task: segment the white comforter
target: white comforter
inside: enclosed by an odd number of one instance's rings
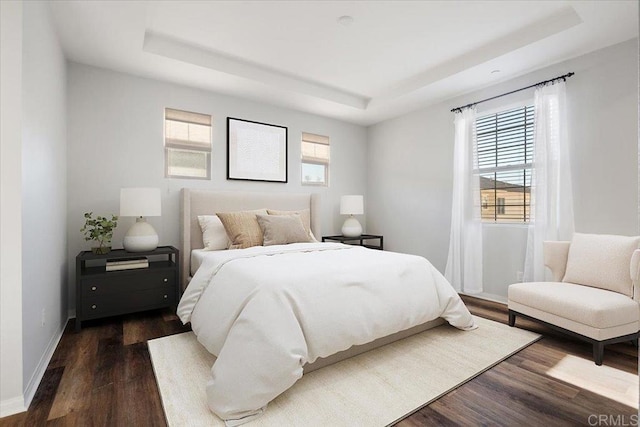
[[[178,315],[184,323],[191,322],[194,333],[207,350],[217,356],[207,388],[208,404],[212,411],[231,425],[248,421],[261,413],[269,402],[293,385],[303,374],[303,365],[335,353],[420,324],[441,317],[460,329],[474,329],[473,318],[457,294],[446,280],[425,258],[334,243],[305,243],[212,252],[197,271],[178,305]]]

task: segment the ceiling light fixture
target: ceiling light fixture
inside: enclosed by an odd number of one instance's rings
[[[352,24],[354,20],[353,16],[345,15],[344,16],[340,16],[337,20],[338,23],[344,26],[348,26]]]

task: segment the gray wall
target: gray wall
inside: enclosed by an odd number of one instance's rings
[[[22,411],[31,402],[56,346],[62,335],[68,316],[67,302],[66,177],[66,61],[50,19],[48,3],[40,1],[22,3],[12,2],[2,5],[2,152],[2,231],[1,295],[2,305],[2,356],[0,416]],[[16,396],[17,386],[20,394]]]
[[[368,130],[368,197],[366,209],[369,231],[384,234],[386,246],[391,250],[418,254],[427,257],[440,271],[444,271],[448,250],[451,204],[453,143],[454,133],[452,108],[522,87],[572,71],[577,74],[567,82],[568,114],[576,228],[580,232],[604,233],[633,235],[638,233],[638,40],[634,39],[539,71],[372,126]],[[518,271],[523,271],[527,227],[514,225],[486,225],[484,229],[484,291],[500,298],[505,298],[507,286],[516,281]],[[477,106],[479,114],[533,99],[533,89]]]
[[[23,395],[22,330],[22,262],[21,204],[22,102],[22,40],[23,4],[19,2],[0,2],[0,206],[0,418],[25,410]]]
[[[66,170],[66,62],[50,18],[47,4],[43,2],[24,2],[24,11],[23,68],[22,179],[22,207],[23,341],[23,352],[25,397],[28,402],[35,391],[64,328],[68,317],[67,300],[67,243],[66,230],[67,214],[66,205],[67,193]]]
[[[445,269],[449,239],[449,225],[451,210],[451,199],[453,151],[452,117],[447,108],[442,106],[415,112],[368,128],[368,180],[366,208],[369,232],[383,234],[385,238],[385,249],[425,256],[440,272]]]
[[[153,80],[133,76],[79,64],[71,63],[69,67],[68,114],[69,147],[68,152],[68,233],[69,275],[73,278],[73,260],[79,251],[89,249],[90,243],[84,241],[79,230],[83,223],[83,212],[90,211],[101,214],[119,213],[119,188],[141,186],[159,187],[163,191],[162,216],[148,219],[157,231],[162,245],[179,245],[179,192],[182,187],[273,192],[316,192],[322,194],[322,234],[338,232],[344,220],[339,214],[339,198],[345,194],[366,194],[366,129],[360,126],[296,111]],[[226,117],[233,117],[280,125],[288,127],[289,182],[285,184],[226,180]],[[163,116],[165,107],[169,107],[213,115],[212,180],[168,179],[164,177]],[[300,184],[300,138],[303,131],[329,136],[331,145],[330,188],[304,186]],[[121,248],[123,235],[135,219],[122,217],[114,235],[113,245]],[[71,293],[71,307],[75,296]]]

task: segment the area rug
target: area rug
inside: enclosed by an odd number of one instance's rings
[[[479,327],[472,331],[461,331],[446,324],[304,375],[295,385],[270,403],[264,415],[246,425],[253,427],[274,426],[384,426],[394,423],[471,379],[539,339],[540,335],[485,319],[476,317]],[[148,345],[167,420],[169,427],[188,426],[224,426],[223,422],[207,408],[205,388],[215,357],[207,352],[197,341],[193,332],[150,340]]]

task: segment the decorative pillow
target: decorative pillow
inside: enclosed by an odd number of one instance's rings
[[[263,233],[264,239],[264,246],[309,242],[310,238],[308,233],[304,228],[300,215],[257,215],[257,220]]]
[[[569,251],[566,270],[563,282],[575,283],[617,292],[632,297],[633,293],[633,287],[629,272],[630,264],[633,253],[640,245],[640,236],[633,237],[612,235],[603,235],[575,233],[570,246]]]
[[[317,242],[317,240],[313,234],[311,230],[310,221],[311,216],[310,213],[310,209],[307,209],[295,211],[284,211],[268,209],[267,211],[269,215],[299,215],[304,227],[308,234],[311,242]]]
[[[203,215],[197,217],[203,234],[204,250],[219,250],[228,249],[230,242],[224,227],[219,217],[215,215]]]
[[[261,246],[263,243],[263,236],[262,231],[256,219],[257,214],[267,215],[266,209],[258,209],[260,210],[220,213],[215,214],[220,218],[230,242],[229,249],[240,249],[255,246]]]

